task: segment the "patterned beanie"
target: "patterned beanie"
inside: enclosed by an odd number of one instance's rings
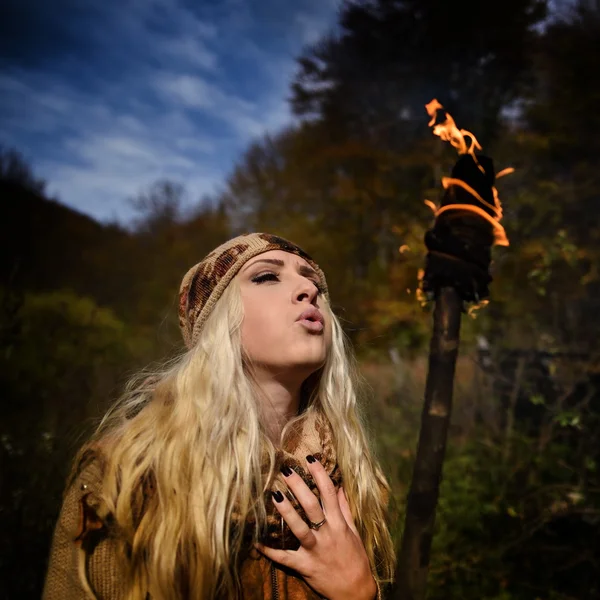
[[[216,303],[228,285],[247,261],[260,254],[273,250],[281,250],[298,256],[306,260],[317,273],[320,279],[326,298],[329,299],[326,281],[323,271],[319,267],[301,248],[283,238],[264,233],[251,233],[241,235],[226,242],[211,252],[200,262],[191,268],[185,275],[180,286],[179,299],[179,323],[186,346],[190,348],[194,346],[201,330]]]

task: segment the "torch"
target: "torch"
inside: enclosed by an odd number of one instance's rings
[[[443,193],[440,207],[429,201],[425,201],[435,212],[434,226],[426,233],[425,242],[428,252],[424,271],[420,272],[420,296],[422,301],[434,300],[433,326],[420,434],[410,490],[408,495],[404,529],[392,597],[398,600],[424,600],[435,516],[452,407],[453,386],[458,349],[461,314],[468,304],[475,306],[486,302],[489,294],[491,251],[493,245],[509,245],[501,223],[502,209],[494,183],[497,178],[514,170],[506,169],[496,176],[492,160],[474,152],[482,149],[474,135],[467,131],[458,129],[454,121],[435,98],[426,107],[434,134],[451,143],[458,151],[459,157],[449,177],[442,178]]]

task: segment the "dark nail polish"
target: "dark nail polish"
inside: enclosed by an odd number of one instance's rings
[[[281,469],[282,474],[287,477],[289,477],[293,472],[291,468],[287,466],[283,466]]]
[[[312,455],[307,455],[306,458],[307,461],[312,464],[313,463],[317,462],[316,461],[315,457]]]
[[[279,491],[275,491],[271,493],[274,499],[277,503],[281,503],[282,502],[284,498],[282,493]]]

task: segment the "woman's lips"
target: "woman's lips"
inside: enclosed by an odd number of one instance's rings
[[[303,326],[308,330],[312,332],[322,332],[324,328],[323,322],[318,321],[314,321],[307,319],[301,319],[296,321]]]
[[[324,318],[320,311],[316,307],[312,306],[302,312],[297,318],[297,322],[304,326],[309,331],[316,333],[322,332],[324,328]]]

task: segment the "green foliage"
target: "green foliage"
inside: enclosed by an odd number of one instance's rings
[[[170,182],[160,182],[139,199],[140,217],[133,232],[118,226],[100,224],[40,195],[38,190],[12,178],[0,178],[3,217],[0,221],[0,354],[0,386],[3,392],[0,407],[0,529],[3,533],[0,545],[0,578],[3,582],[2,597],[39,597],[51,538],[71,458],[121,391],[126,376],[134,370],[181,349],[176,312],[178,283],[187,269],[231,235],[224,211],[203,205],[185,215],[178,212],[177,195],[182,190]]]
[[[0,464],[2,468],[2,485],[0,489],[0,528],[3,532],[0,554],[0,576],[5,582],[12,581],[4,593],[39,595],[50,538],[65,481],[69,459],[97,421],[100,410],[106,410],[124,368],[132,364],[135,335],[109,310],[98,306],[92,299],[61,291],[39,294],[11,292],[5,289],[1,293],[0,329],[2,341],[2,360],[0,364],[0,386],[4,393],[0,410]],[[19,588],[10,574],[18,571]]]
[[[517,433],[510,438],[511,455],[506,454],[508,441],[502,428],[497,428],[497,412],[485,417],[490,398],[477,401],[484,382],[477,371],[469,368],[473,357],[466,357],[457,364],[460,388],[445,463],[437,510],[435,534],[431,556],[428,598],[472,600],[506,598],[514,600],[593,598],[599,589],[589,548],[600,531],[600,481],[590,454],[582,463],[580,454],[574,450],[583,440],[596,437],[590,428],[597,417],[587,415],[582,429],[558,431],[552,443],[544,446],[542,431],[531,434]],[[405,501],[415,449],[415,421],[418,426],[419,398],[414,392],[423,385],[420,363],[402,361],[395,372],[386,365],[365,365],[364,369],[374,388],[377,400],[371,410],[374,428],[378,433],[379,451],[394,491],[392,506],[397,525],[394,529],[396,540],[400,539]],[[407,379],[397,373],[413,373]]]
[[[14,399],[15,403],[11,410],[31,410],[35,407],[42,409],[48,400],[54,400],[64,395],[62,409],[66,409],[68,393],[78,390],[79,400],[70,410],[81,411],[86,397],[96,386],[96,380],[106,368],[121,368],[130,354],[128,346],[132,341],[123,323],[117,319],[112,311],[98,307],[92,299],[79,297],[71,293],[58,291],[44,294],[25,294],[17,296],[4,289],[1,329],[4,333],[2,379],[9,392],[7,400]],[[55,406],[48,406],[49,413],[55,413]],[[41,418],[35,422],[38,427],[45,419]],[[11,303],[14,309],[9,313],[6,309]]]

